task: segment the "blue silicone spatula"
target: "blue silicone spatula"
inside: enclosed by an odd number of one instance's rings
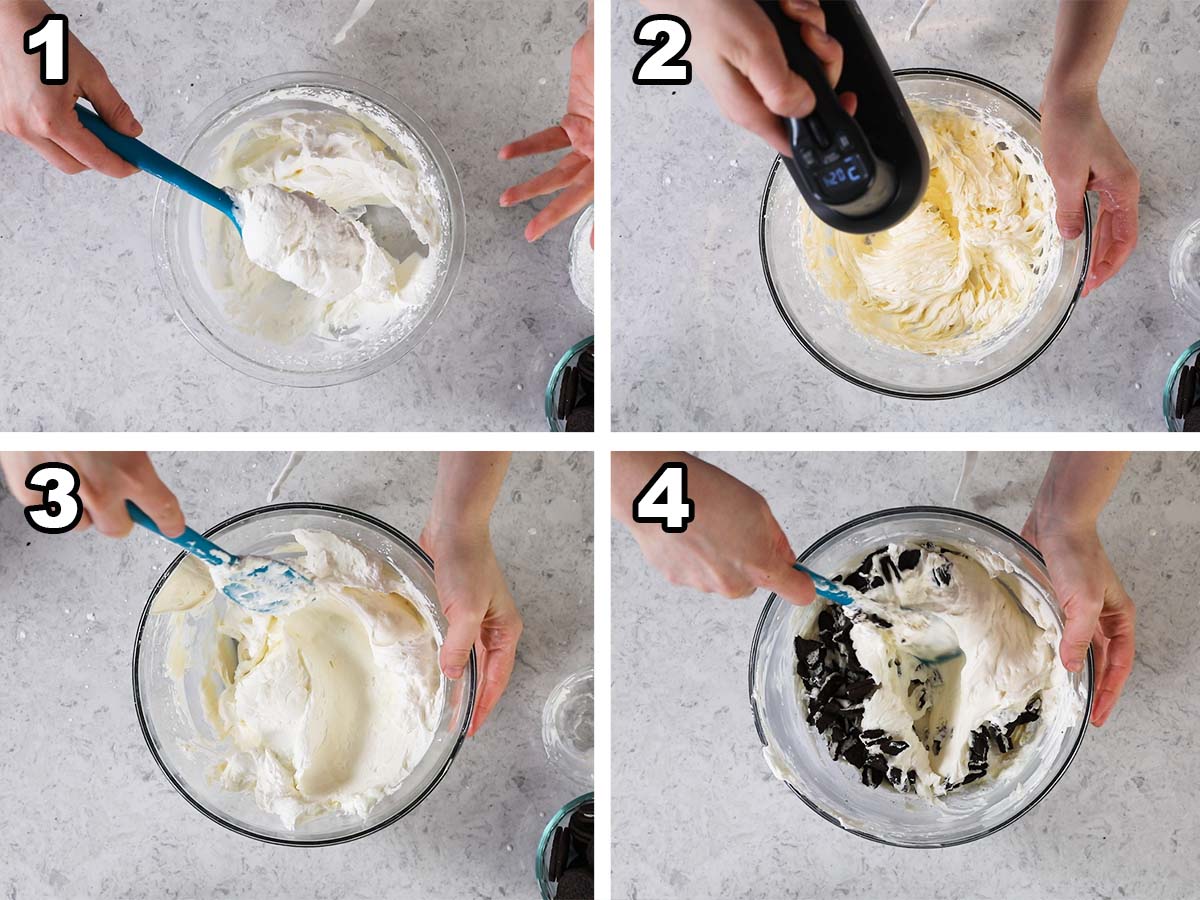
[[[920,644],[913,642],[908,645],[908,651],[926,665],[940,665],[964,655],[955,632],[940,616],[931,613],[926,615],[926,625],[920,636]],[[792,567],[812,578],[817,595],[841,606],[849,606],[856,598],[841,585],[811,570],[797,562]]]
[[[232,197],[225,191],[170,160],[140,141],[117,132],[110,127],[94,112],[78,104],[75,108],[81,123],[101,141],[106,147],[131,164],[182,190],[216,209],[229,218],[241,234],[241,226],[235,212],[236,206]]]
[[[226,579],[221,590],[231,601],[250,611],[258,613],[275,613],[284,608],[304,605],[312,595],[312,581],[280,561],[263,558],[257,565],[240,572],[233,579]],[[226,551],[189,527],[179,537],[170,537],[162,533],[152,519],[135,504],[127,500],[126,508],[135,523],[181,548],[210,566],[235,568],[242,558]]]

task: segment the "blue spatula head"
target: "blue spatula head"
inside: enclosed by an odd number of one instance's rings
[[[238,558],[230,565],[214,567],[212,571],[214,582],[225,596],[238,605],[253,612],[278,615],[290,613],[312,602],[317,594],[312,580],[281,561],[262,557],[247,556]]]

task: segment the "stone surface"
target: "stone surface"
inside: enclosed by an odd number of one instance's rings
[[[645,563],[625,529],[616,528],[613,547],[613,896],[631,898],[889,897],[898,900],[938,900],[962,897],[1033,900],[1051,897],[1195,897],[1194,848],[1200,840],[1200,787],[1188,772],[1200,709],[1195,687],[1200,671],[1196,647],[1196,590],[1200,569],[1194,549],[1200,510],[1194,487],[1200,474],[1200,454],[1135,455],[1100,522],[1099,532],[1116,570],[1139,609],[1136,663],[1123,697],[1106,726],[1087,732],[1078,756],[1055,789],[1027,816],[995,835],[963,847],[927,852],[887,848],[847,834],[817,816],[773,777],[762,757],[748,700],[747,669],[753,633],[767,595],[763,590],[744,601],[724,601],[670,586]],[[950,505],[962,466],[962,454],[860,453],[702,455],[763,492],[798,552],[840,523],[879,509],[914,504]],[[1017,530],[1023,525],[1047,462],[1045,454],[983,454],[968,478],[958,504]]]
[[[225,830],[191,808],[156,767],[139,731],[132,698],[130,665],[137,624],[151,587],[174,556],[173,548],[143,532],[119,543],[94,534],[45,536],[27,527],[18,505],[6,492],[0,497],[1,695],[5,712],[0,731],[0,791],[6,811],[0,823],[0,897],[147,897],[375,898],[393,896],[444,898],[536,896],[533,861],[542,829],[555,810],[582,791],[550,767],[541,743],[541,712],[553,686],[570,673],[593,664],[593,462],[589,454],[516,454],[493,518],[493,541],[526,625],[510,687],[477,737],[467,740],[444,780],[419,808],[387,830],[344,846],[306,850],[260,844]],[[313,454],[306,455],[283,488],[280,501],[321,501],[362,510],[417,538],[430,503],[436,468],[436,454]],[[260,505],[287,456],[282,453],[155,454],[161,477],[177,491],[193,525],[202,530],[240,511]]]
[[[1174,303],[1168,281],[1168,257],[1173,240],[1200,212],[1193,138],[1200,124],[1200,26],[1193,4],[1155,0],[1131,4],[1100,85],[1101,101],[1108,121],[1142,174],[1140,242],[1133,257],[1116,277],[1080,302],[1067,326],[1050,348],[1028,369],[996,388],[968,398],[934,403],[891,399],[861,390],[828,372],[798,344],[777,314],[762,276],[757,233],[761,194],[774,155],[761,141],[723,120],[702,85],[634,87],[629,74],[644,49],[632,43],[633,28],[645,12],[635,0],[615,0],[613,91],[613,255],[614,429],[637,431],[666,430],[1162,431],[1161,396],[1171,362],[1200,335],[1200,320]],[[999,83],[1037,105],[1052,42],[1054,5],[1034,0],[986,4],[965,0],[938,0],[910,43],[903,38],[920,0],[865,0],[861,4],[890,63],[895,67],[934,66],[968,71]]]
[[[591,317],[574,296],[569,279],[569,227],[562,227],[533,246],[521,234],[532,208],[500,209],[500,191],[541,171],[536,161],[499,162],[495,153],[505,142],[556,123],[564,112],[570,48],[583,29],[583,0],[532,0],[516,4],[449,2],[410,4],[381,2],[335,47],[331,41],[355,5],[354,0],[257,0],[177,4],[169,14],[150,0],[66,0],[55,7],[69,15],[72,29],[99,58],[146,128],[144,140],[169,155],[201,111],[241,83],[283,71],[318,70],[357,77],[399,97],[422,116],[444,144],[461,180],[466,206],[466,257],[456,289],[443,315],[412,353],[382,372],[350,385],[308,391],[265,384],[230,370],[193,340],[175,316],[157,277],[150,220],[157,180],[142,174],[118,183],[89,173],[68,179],[23,145],[0,134],[0,268],[3,273],[4,333],[0,348],[0,428],[24,431],[213,430],[217,431],[546,430],[541,399],[552,365],[567,348],[594,330]]]

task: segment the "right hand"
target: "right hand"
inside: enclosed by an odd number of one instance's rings
[[[815,108],[815,96],[806,81],[790,69],[779,36],[766,13],[752,0],[643,0],[643,5],[653,12],[677,15],[688,23],[693,39],[687,58],[727,119],[763,138],[779,153],[791,157],[791,146],[780,118],[804,118]],[[783,11],[791,18],[802,23],[802,39],[823,65],[830,85],[836,85],[842,71],[843,51],[839,43],[825,32],[825,15],[817,2],[783,0]],[[847,93],[839,97],[844,108],[853,115],[857,105],[855,95]]]
[[[0,467],[11,492],[24,507],[42,502],[42,493],[26,488],[25,481],[30,471],[39,464],[53,462],[68,464],[75,470],[81,481],[79,492],[85,511],[75,530],[82,531],[94,524],[98,532],[110,537],[126,537],[134,526],[125,506],[125,500],[132,500],[156,523],[165,535],[175,538],[184,532],[185,520],[177,498],[159,478],[147,454],[143,452],[2,452],[0,456]]]
[[[138,137],[143,130],[127,104],[110,81],[103,67],[70,30],[68,38],[67,65],[68,82],[63,85],[46,85],[41,82],[39,55],[24,53],[24,33],[38,26],[51,9],[41,0],[0,0],[0,130],[25,142],[61,171],[72,175],[90,169],[115,178],[122,178],[134,174],[138,169],[115,154],[82,125],[74,109],[76,101],[82,97],[89,100],[101,118],[115,130],[130,137]]]
[[[721,595],[731,599],[747,597],[760,587],[777,593],[790,602],[806,606],[816,597],[809,577],[791,567],[797,557],[763,497],[753,489],[714,466],[686,454],[676,457],[687,464],[687,491],[695,506],[695,518],[683,533],[665,533],[658,524],[632,522],[632,500],[666,459],[658,454],[627,453],[613,455],[614,515],[630,529],[647,560],[674,584]]]

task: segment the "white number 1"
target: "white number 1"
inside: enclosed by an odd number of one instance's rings
[[[67,39],[68,29],[67,16],[60,14],[48,14],[37,27],[26,32],[24,36],[24,49],[27,54],[39,53],[41,58],[41,81],[48,85],[61,85],[67,82],[68,67],[67,60]]]

